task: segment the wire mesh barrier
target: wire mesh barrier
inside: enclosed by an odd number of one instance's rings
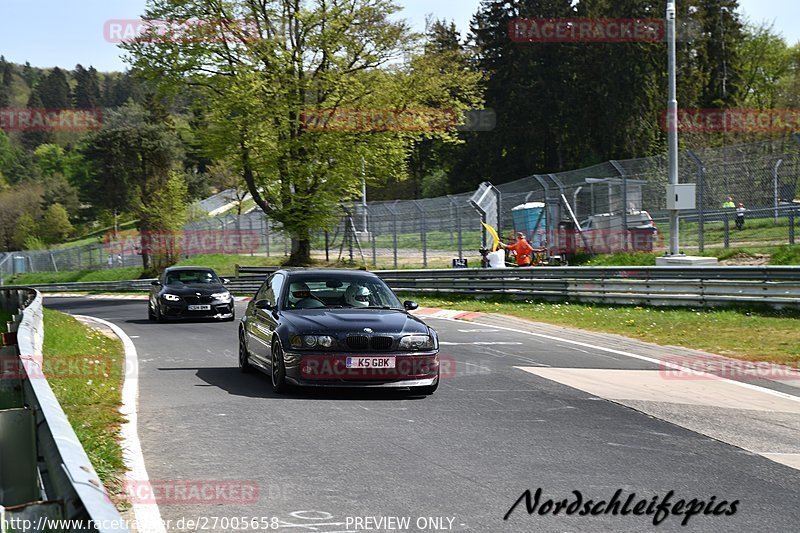
[[[669,240],[666,156],[611,161],[572,171],[550,174],[537,174],[496,186],[485,182],[477,191],[428,199],[343,204],[341,221],[326,231],[321,229],[312,235],[312,256],[317,259],[341,260],[383,268],[451,266],[454,259],[468,259],[470,266],[479,266],[479,249],[489,243],[481,221],[488,221],[507,240],[517,231],[525,233],[537,254],[544,258],[581,252],[662,251]],[[733,247],[760,247],[794,243],[800,204],[795,201],[800,170],[800,135],[763,142],[682,152],[679,161],[680,182],[696,184],[696,209],[680,211],[681,246],[686,251]],[[179,235],[169,237],[182,258],[213,253],[269,257],[290,255],[291,242],[281,227],[256,209],[246,214],[202,218],[187,224]],[[148,245],[134,231],[97,237],[97,241],[78,246],[0,254],[0,279],[21,272],[95,270],[140,266]]]

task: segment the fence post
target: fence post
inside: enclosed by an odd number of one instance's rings
[[[377,268],[377,257],[376,234],[376,228],[377,226],[373,217],[369,210],[369,206],[365,203],[363,206],[365,213],[365,220],[370,220],[370,227],[371,231],[368,231],[367,234],[370,237],[372,246],[372,260],[373,268]]]
[[[730,217],[727,209],[724,215],[724,249],[728,249],[730,245],[729,238],[730,237],[729,230],[729,221]]]
[[[451,205],[455,212],[457,231],[458,253],[459,260],[463,259],[463,244],[462,221],[461,210],[456,201],[452,197],[448,196],[451,203]]]
[[[412,201],[420,215],[421,233],[421,239],[423,255],[423,268],[427,268],[427,237],[426,218],[424,210],[419,204],[417,200]]]
[[[627,182],[627,177],[623,167],[618,161],[610,160],[609,162],[619,174],[621,178],[622,196],[622,215],[623,237],[623,251],[628,251],[628,205]]]
[[[249,243],[249,238],[252,237],[253,233],[254,233],[253,222],[252,216],[248,216],[249,232],[248,241]],[[253,257],[255,252],[254,247],[250,246],[250,256]],[[239,241],[241,244],[241,236],[239,236]]]
[[[265,247],[266,257],[270,257],[270,236],[271,232],[269,219],[265,216],[262,220],[262,224],[264,225],[265,243]]]
[[[699,253],[703,253],[704,249],[704,192],[705,168],[701,159],[693,152],[687,149],[687,153],[697,166],[697,186],[698,190],[697,194],[698,200],[698,245]]]
[[[779,197],[779,170],[784,160],[779,158],[774,167],[773,172],[774,196],[774,222],[776,226],[778,223]]]
[[[789,244],[794,246],[795,242],[795,210],[791,209],[788,214],[789,220]]]

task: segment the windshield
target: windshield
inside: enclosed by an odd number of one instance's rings
[[[402,304],[390,288],[380,279],[374,278],[335,276],[327,276],[321,275],[317,278],[311,277],[304,277],[300,279],[291,280],[285,295],[283,305],[285,309],[355,308],[403,309]]]
[[[184,270],[169,272],[166,277],[166,285],[199,284],[206,284],[210,285],[215,284],[221,284],[220,280],[214,272],[207,270]]]

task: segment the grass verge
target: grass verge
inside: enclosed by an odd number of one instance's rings
[[[122,482],[122,476],[125,471],[119,437],[120,426],[124,421],[119,412],[125,364],[122,343],[82,324],[68,315],[45,308],[44,313],[45,334],[43,350],[45,374],[56,396],[101,480],[116,503],[124,502]]]
[[[738,309],[715,309],[707,310],[671,308],[616,307],[605,305],[577,304],[553,304],[529,301],[515,302],[508,299],[477,300],[466,297],[435,297],[408,295],[417,299],[421,306],[505,314],[529,320],[605,333],[613,333],[661,345],[672,345],[695,349],[751,361],[766,361],[800,367],[800,315],[796,312]]]

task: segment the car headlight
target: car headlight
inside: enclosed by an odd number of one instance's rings
[[[304,336],[295,336],[290,339],[290,343],[293,348],[312,348],[316,347],[329,348],[333,345],[333,338],[330,336],[302,335]]]
[[[230,302],[232,297],[230,293],[231,292],[225,292],[221,293],[211,294],[212,299],[216,300],[220,300],[224,302]]]
[[[170,294],[164,294],[163,297],[166,300],[175,302],[180,301],[180,297],[176,295]]]
[[[401,338],[400,343],[400,349],[405,350],[419,350],[434,349],[434,343],[433,338],[429,335],[412,335]]]

